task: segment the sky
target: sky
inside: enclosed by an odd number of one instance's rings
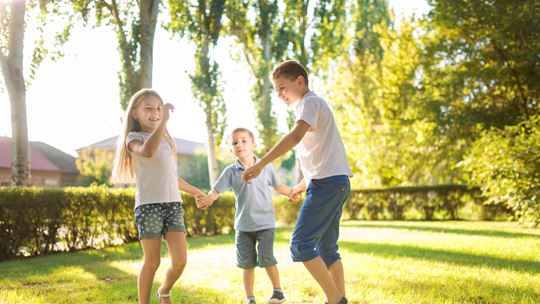
[[[120,134],[123,128],[121,119],[124,114],[120,107],[117,75],[120,65],[115,34],[111,29],[84,27],[82,25],[75,28],[68,42],[61,49],[65,56],[56,61],[46,59],[38,69],[35,79],[27,89],[26,97],[29,141],[43,141],[75,157],[77,149]],[[198,142],[205,142],[207,137],[204,114],[192,96],[189,74],[194,68],[193,56],[194,48],[189,42],[173,37],[158,25],[154,45],[153,88],[161,95],[165,102],[171,102],[176,108],[167,125],[172,136]],[[256,131],[256,115],[249,91],[254,83],[247,66],[234,60],[242,49],[234,46],[229,39],[221,39],[215,52],[215,57],[221,68],[225,103],[226,101],[228,125],[226,132],[241,126]],[[390,5],[399,17],[426,13],[429,7],[424,0],[391,0]],[[0,136],[11,136],[10,102],[6,89],[0,89]],[[287,109],[282,102],[274,100],[273,107],[278,116],[278,127],[281,132],[287,132],[285,120]],[[31,28],[31,19],[27,28]],[[4,80],[0,80],[1,87]],[[310,88],[316,92],[316,88]]]

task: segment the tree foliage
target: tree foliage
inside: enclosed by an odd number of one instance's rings
[[[116,33],[121,64],[121,69],[118,74],[120,93],[120,104],[122,109],[126,110],[128,101],[135,92],[142,88],[152,88],[153,48],[154,36],[161,0],[124,1],[120,0],[74,0],[70,2],[75,10],[80,14],[85,22],[94,21],[96,26],[104,26],[113,28]]]
[[[169,0],[171,19],[168,28],[171,32],[190,39],[195,45],[195,70],[190,76],[193,94],[206,116],[205,124],[207,128],[209,168],[210,183],[214,184],[218,177],[218,163],[216,157],[216,148],[220,145],[226,125],[226,106],[221,93],[220,74],[218,63],[212,59],[212,53],[217,43],[223,28],[222,20],[225,10],[225,0],[200,0],[193,2],[187,1]]]
[[[472,184],[480,185],[484,195],[487,199],[489,204],[503,203],[512,208],[521,222],[535,226],[540,225],[540,116],[534,116],[530,119],[514,126],[508,126],[503,129],[493,129],[483,131],[479,139],[475,141],[465,158],[460,164],[469,175],[469,179]]]

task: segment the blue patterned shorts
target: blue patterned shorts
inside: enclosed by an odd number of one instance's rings
[[[164,235],[167,231],[173,231],[186,232],[184,221],[184,213],[180,203],[178,202],[173,202],[169,203],[161,203],[145,204],[138,206],[135,210],[135,224],[138,230],[139,239],[146,238],[159,238]]]

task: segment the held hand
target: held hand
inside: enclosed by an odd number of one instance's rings
[[[289,202],[292,203],[297,203],[301,200],[302,196],[299,192],[298,194],[296,194],[291,197],[289,197]]]
[[[252,179],[256,178],[261,172],[263,168],[263,167],[260,166],[260,163],[258,163],[253,166],[245,170],[242,175],[242,179],[244,182],[248,182]]]
[[[168,121],[170,116],[170,112],[174,112],[174,108],[175,109],[173,105],[169,103],[165,103],[161,108],[161,119],[163,122],[167,122]]]
[[[196,203],[198,208],[201,209],[205,210],[209,207],[210,207],[213,201],[209,195],[205,195],[207,196],[204,196],[199,199],[198,198]]]
[[[291,189],[288,196],[289,198],[289,202],[296,203],[301,199],[303,190],[302,189],[298,187],[293,187],[295,188],[291,188]]]

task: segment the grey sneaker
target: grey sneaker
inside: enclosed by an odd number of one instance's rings
[[[256,304],[256,303],[255,299],[246,299],[245,302],[245,304]]]
[[[268,302],[270,304],[277,304],[285,302],[286,300],[282,292],[278,291],[273,291],[273,293],[271,297]]]

